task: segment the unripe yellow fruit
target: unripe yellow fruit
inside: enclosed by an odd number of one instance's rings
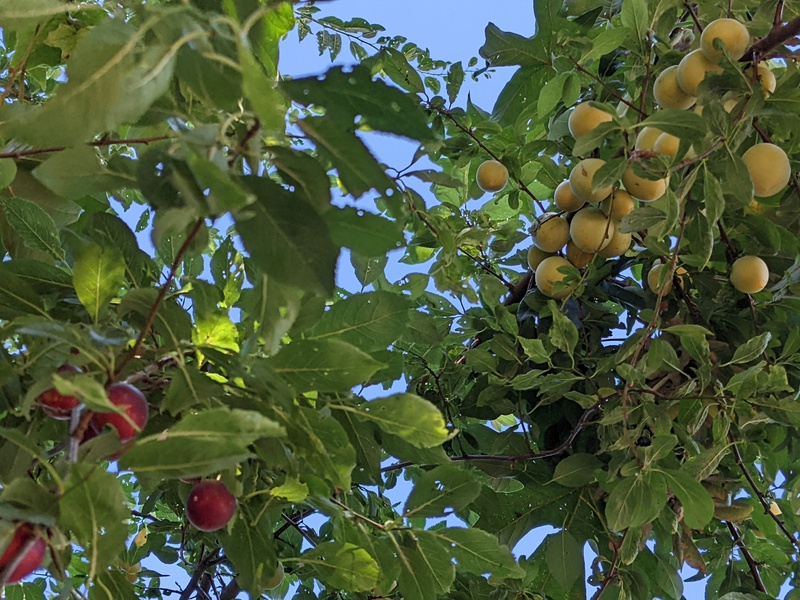
[[[770,503],[769,510],[770,513],[775,516],[780,516],[782,513],[782,511],[777,503],[773,501],[773,502]]]
[[[666,133],[662,133],[657,139],[654,145],[653,149],[656,153],[674,157],[677,155],[680,144],[680,139],[676,136]]]
[[[587,252],[578,247],[571,239],[566,246],[566,259],[574,266],[580,269],[586,267],[591,262],[595,255],[593,252]]]
[[[557,283],[564,282],[570,272],[577,278],[578,274],[568,260],[560,256],[553,256],[543,260],[535,272],[535,282],[538,289],[545,295],[551,298],[558,299],[562,299],[568,296],[574,290],[569,287],[563,287],[556,291],[555,287]],[[560,270],[566,271],[566,273],[560,272]]]
[[[531,270],[535,271],[543,260],[554,255],[551,253],[546,252],[533,245],[529,249],[527,254],[527,258],[528,264]]]
[[[750,44],[750,36],[748,30],[742,23],[730,18],[720,18],[708,24],[701,34],[701,50],[709,60],[718,63],[723,57],[723,52],[714,48],[714,40],[719,39],[733,62],[737,61],[744,55]]]
[[[569,232],[570,228],[568,222],[563,218],[552,213],[547,213],[538,219],[532,234],[534,244],[543,251],[553,253],[561,249],[569,240]]]
[[[616,222],[614,234],[608,245],[597,253],[601,258],[612,258],[622,256],[630,248],[632,241],[632,233],[623,233],[619,231],[619,224]]]
[[[575,212],[584,206],[585,202],[577,197],[573,194],[568,180],[565,180],[558,185],[554,193],[554,202],[559,209],[566,212]]]
[[[669,267],[659,261],[656,261],[651,269],[648,273],[647,280],[649,288],[656,294],[663,288],[662,296],[669,294],[673,286],[673,280],[671,277],[662,282],[661,286],[658,285],[662,269]],[[688,272],[682,267],[676,267],[675,274],[683,281],[687,278]]]
[[[651,151],[657,139],[662,133],[662,131],[654,127],[648,126],[643,128],[638,134],[635,143],[635,150]]]
[[[771,93],[775,91],[777,85],[777,81],[774,74],[764,62],[758,64],[756,75],[756,78],[759,82],[765,98],[770,96]],[[745,70],[746,74],[751,80],[753,77],[753,68],[752,65]]]
[[[754,186],[754,196],[759,197],[768,197],[778,193],[787,186],[792,174],[791,166],[787,154],[779,147],[770,143],[758,143],[749,148],[743,155],[742,159],[747,169]]]
[[[586,202],[597,203],[604,199],[612,192],[613,186],[610,184],[597,189],[593,189],[593,179],[595,174],[600,168],[606,164],[604,160],[595,158],[586,158],[574,166],[570,174],[569,181],[570,188],[575,197]]]
[[[586,252],[595,253],[604,248],[610,243],[616,228],[614,222],[597,207],[587,207],[577,212],[571,221],[569,230],[570,236],[575,245]]]
[[[629,167],[622,176],[623,183],[627,191],[635,198],[641,201],[648,202],[659,199],[666,191],[668,184],[668,178],[653,180],[647,179],[636,174],[631,166]]]
[[[478,186],[483,190],[487,192],[496,192],[502,190],[506,185],[509,178],[509,174],[507,169],[503,164],[496,160],[489,160],[482,163],[478,168],[476,172],[476,178]]]
[[[677,65],[673,65],[665,69],[656,79],[653,86],[653,91],[655,99],[659,106],[666,109],[689,109],[697,99],[693,96],[685,93],[678,84],[677,79]]]
[[[732,264],[730,275],[730,282],[737,291],[748,294],[758,293],[765,288],[769,279],[769,271],[765,262],[760,257],[748,255],[739,258]]]
[[[698,49],[689,53],[680,61],[677,71],[677,82],[683,92],[688,95],[695,96],[699,85],[705,78],[708,72],[721,72],[723,69],[717,64],[706,57],[702,50]]]
[[[602,211],[614,221],[621,221],[624,216],[632,212],[636,207],[636,201],[626,190],[618,189],[613,192],[611,196],[603,201],[600,206]]]
[[[577,104],[569,116],[568,121],[568,127],[571,134],[576,140],[592,130],[600,124],[604,122],[608,122],[612,120],[612,116],[608,113],[602,110],[596,108],[584,102]]]

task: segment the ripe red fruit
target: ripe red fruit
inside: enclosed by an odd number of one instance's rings
[[[0,558],[0,567],[3,571],[3,582],[10,584],[15,584],[39,567],[44,557],[47,547],[45,539],[37,535],[29,523],[22,523],[16,529],[11,540]],[[5,573],[6,569],[13,565],[13,570],[9,573]],[[19,553],[25,551],[24,555],[19,559]]]
[[[125,413],[131,422],[127,420],[123,414],[111,413],[96,413],[92,416],[91,425],[98,433],[108,424],[114,427],[117,431],[121,442],[125,443],[134,438],[146,425],[148,418],[148,406],[144,395],[136,388],[126,383],[115,383],[108,388],[108,399],[113,405],[124,408]]]
[[[226,526],[233,516],[237,503],[236,499],[221,481],[205,481],[195,485],[190,492],[186,504],[186,514],[189,521],[193,526],[202,531],[216,531]]]
[[[72,396],[61,395],[55,388],[51,388],[42,393],[38,398],[38,403],[47,415],[55,419],[64,420],[70,419],[72,410],[80,404],[80,400]],[[63,373],[68,372],[77,373],[81,372],[81,368],[68,364],[64,364],[57,369],[57,373]]]

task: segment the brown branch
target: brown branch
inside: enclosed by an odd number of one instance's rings
[[[195,570],[190,580],[180,595],[179,600],[190,600],[192,593],[198,589],[202,578],[208,569],[221,562],[218,555],[220,550],[218,548],[206,555],[202,556],[195,567]]]
[[[568,53],[565,53],[565,55],[579,71],[589,76],[602,85],[611,95],[613,97],[638,113],[641,117],[648,117],[647,113],[623,97],[612,87],[600,77],[596,75],[584,67]],[[563,49],[563,45],[559,47]]]
[[[247,144],[258,132],[260,128],[260,120],[256,118],[252,126],[248,129],[243,137],[233,151],[228,161],[228,167],[231,168],[242,153]]]
[[[534,280],[534,272],[529,269],[516,283],[502,304],[505,306],[509,306],[520,302],[532,285]]]
[[[741,553],[749,567],[757,589],[758,591],[766,593],[767,592],[760,574],[758,570],[758,564],[744,544],[735,526],[731,522],[727,521],[725,523],[729,531],[734,542],[734,545],[739,547]]]
[[[753,61],[764,55],[779,45],[785,42],[791,38],[800,34],[800,17],[797,17],[784,25],[781,20],[774,24],[770,32],[751,46],[740,60],[745,61]]]
[[[140,353],[142,344],[144,339],[149,333],[155,319],[157,312],[167,293],[171,284],[175,277],[180,264],[189,247],[193,242],[204,224],[204,219],[197,219],[197,221],[188,234],[186,239],[179,249],[171,266],[167,279],[161,288],[152,306],[138,337],[130,351],[122,360],[113,373],[110,375],[108,383],[112,383],[119,375],[127,364]]]
[[[516,463],[557,456],[569,449],[574,441],[587,424],[590,418],[602,405],[609,398],[603,398],[583,412],[575,426],[562,444],[554,448],[520,455],[467,455],[450,457],[451,462],[479,461],[487,462]],[[405,468],[416,464],[411,461],[404,461],[382,468],[380,472],[389,472]]]
[[[608,572],[604,578],[600,587],[591,598],[591,600],[599,600],[608,587],[613,583],[616,577],[620,556],[620,550],[626,539],[629,529],[627,529],[620,540],[619,544],[613,544],[613,549],[614,555]]]
[[[728,436],[733,452],[735,460],[740,469],[750,485],[752,491],[756,496],[764,509],[766,514],[770,516],[782,532],[795,547],[800,548],[800,542],[787,528],[781,519],[770,510],[770,504],[765,498],[743,461],[742,457],[737,445],[738,441],[734,436],[733,432],[729,431]]]
[[[313,546],[317,546],[317,541],[311,537],[307,531],[296,521],[292,517],[282,514],[281,516],[287,524],[293,528],[307,541]]]
[[[100,140],[88,143],[89,146],[98,147],[114,145],[119,145],[148,144],[172,139],[176,136],[155,136],[148,138],[118,139],[110,139],[104,138]],[[43,154],[59,152],[66,150],[64,145],[59,147],[37,148],[4,153],[0,153],[0,159],[10,158],[14,159]]]
[[[688,1],[684,1],[684,4],[688,11],[696,27],[701,34],[704,29],[699,20],[696,12],[695,7],[692,3]]]
[[[480,138],[478,138],[472,130],[464,126],[447,110],[428,102],[427,105],[429,109],[433,110],[443,116],[447,117],[456,127],[467,135],[485,152],[492,158],[500,163],[500,157],[487,147]],[[516,179],[519,188],[526,193],[544,214],[545,208],[543,204],[521,180]]]
[[[463,247],[459,246],[457,249],[463,254],[474,261],[483,271],[499,280],[510,292],[516,289],[514,285],[500,273],[493,268],[483,260],[470,254]]]

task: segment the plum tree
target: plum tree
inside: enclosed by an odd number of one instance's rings
[[[718,63],[726,52],[732,61],[736,61],[743,57],[751,42],[749,32],[744,24],[735,19],[729,18],[720,18],[711,22],[703,29],[700,40],[701,48],[704,55],[711,61]]]
[[[10,531],[5,541],[3,553],[0,557],[0,580],[6,584],[15,584],[40,567],[47,549],[47,541],[37,533],[30,523],[22,522]]]
[[[107,412],[96,412],[91,418],[91,426],[98,432],[102,431],[105,426],[109,425],[117,431],[120,441],[124,443],[130,441],[142,431],[147,423],[149,412],[147,401],[145,397],[138,389],[127,383],[114,383],[107,389],[108,401],[113,405],[121,409],[121,413]]]
[[[742,160],[753,183],[755,197],[767,197],[775,195],[787,186],[792,174],[792,170],[788,157],[783,149],[773,143],[757,143],[746,150],[742,156]]]
[[[571,294],[573,290],[569,284],[570,274],[572,272],[572,278],[575,279],[575,268],[567,259],[560,256],[553,256],[547,258],[541,262],[535,273],[535,283],[537,288],[546,296],[557,299],[562,299]]]
[[[262,598],[428,600],[463,598],[578,598],[640,600],[693,598],[686,574],[709,600],[793,597],[800,587],[800,445],[797,441],[800,202],[794,168],[800,161],[800,74],[795,63],[800,7],[789,2],[535,0],[535,34],[527,37],[490,23],[474,58],[442,60],[392,24],[342,14],[340,3],[273,0],[94,0],[88,2],[0,1],[0,331],[0,531],[5,540],[0,587],[40,562],[27,548],[50,556],[37,580],[4,592],[10,598]],[[297,44],[312,46],[300,65],[284,60]],[[427,2],[414,17],[429,24],[439,6]],[[442,19],[425,34],[446,34],[452,20]],[[503,5],[522,24],[533,16]],[[486,11],[464,11],[465,18],[485,19]]]
[[[656,79],[653,85],[653,92],[655,100],[661,108],[670,109],[679,109],[681,110],[690,108],[695,104],[696,98],[692,95],[685,92],[680,86],[678,82],[678,65],[673,65],[663,70]]]
[[[760,257],[749,255],[737,258],[731,266],[730,275],[730,281],[734,288],[742,293],[751,294],[757,293],[764,289],[768,283],[769,279],[769,270],[767,265]]]
[[[570,113],[568,120],[568,128],[573,137],[577,139],[590,132],[601,123],[612,121],[612,115],[587,103],[579,103]]]
[[[503,164],[496,160],[488,160],[481,163],[476,172],[476,179],[477,183],[481,189],[487,192],[496,192],[501,190],[508,184],[509,174],[507,168]]]
[[[236,499],[223,482],[214,480],[200,482],[193,486],[187,497],[185,509],[188,521],[196,528],[202,531],[211,532],[224,528],[231,520],[236,510],[237,503]]]
[[[561,210],[568,213],[577,211],[587,203],[585,201],[578,198],[573,194],[568,180],[565,180],[556,187],[554,194],[554,204]]]
[[[60,393],[54,388],[50,388],[44,392],[38,397],[37,402],[44,412],[54,419],[65,420],[69,419],[73,410],[80,404],[80,400],[73,396],[65,395]],[[57,368],[57,373],[77,373],[82,372],[80,368],[73,365],[65,364]]]
[[[599,208],[595,207],[586,207],[577,212],[574,216],[569,226],[569,236],[576,246],[585,252],[594,253],[604,248],[610,243],[615,231],[614,221]]]
[[[535,224],[532,231],[532,236],[534,244],[541,250],[548,253],[557,252],[566,244],[570,237],[570,225],[565,219],[554,213],[546,213]]]
[[[572,192],[575,197],[588,203],[597,203],[604,199],[611,193],[613,186],[609,184],[598,187],[594,186],[594,177],[598,170],[605,165],[605,161],[595,158],[589,158],[581,160],[572,169],[569,176],[569,185]]]
[[[718,73],[724,71],[717,63],[709,59],[701,49],[696,49],[685,55],[679,64],[676,73],[677,82],[682,91],[689,96],[695,96],[699,85],[705,78],[708,73],[713,72]]]

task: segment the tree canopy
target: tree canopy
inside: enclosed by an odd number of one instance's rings
[[[800,75],[797,64],[800,6],[780,0],[613,0],[534,0],[536,34],[529,38],[488,23],[479,61],[448,62],[362,18],[321,17],[316,3],[273,0],[3,0],[0,4],[0,329],[0,581],[9,599],[259,598],[404,599],[682,599],[683,577],[706,578],[706,597],[736,600],[798,596],[800,537],[800,300]],[[297,34],[334,59],[349,52],[349,64],[293,80],[280,72],[279,41]],[[480,107],[460,93],[465,80],[499,69],[515,69],[493,106]],[[374,131],[416,143],[412,165],[382,164],[366,143]],[[554,528],[532,554],[512,553],[526,534],[544,526]],[[187,571],[181,591],[164,587],[158,563]],[[337,288],[337,266],[355,273],[360,289]],[[395,505],[385,494],[404,479],[411,483],[406,501]],[[409,272],[395,277],[397,259]]]

